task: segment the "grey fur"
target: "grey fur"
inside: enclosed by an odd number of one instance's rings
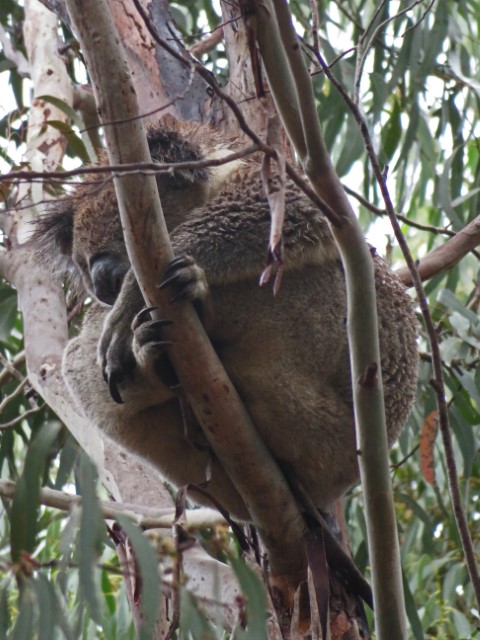
[[[194,257],[194,263],[177,271],[181,280],[193,279],[186,289],[187,296],[201,305],[206,330],[265,442],[282,465],[294,474],[315,504],[324,511],[358,479],[347,340],[345,286],[342,268],[330,230],[323,216],[292,184],[288,186],[285,229],[285,271],[279,293],[275,298],[268,287],[260,288],[257,281],[265,262],[269,228],[269,211],[257,166],[245,166],[231,176],[221,192],[210,200],[212,175],[206,172],[185,180],[174,188],[159,180],[160,191],[175,253]],[[209,489],[236,518],[249,518],[243,502],[219,463],[207,448],[200,429],[193,421],[191,433],[186,435],[176,394],[157,377],[159,358],[165,355],[144,337],[150,331],[141,325],[134,333],[130,325],[144,303],[130,270],[111,312],[97,304],[89,311],[79,336],[71,341],[65,353],[64,370],[70,390],[87,416],[107,435],[152,464],[162,475],[178,486],[204,481],[209,460],[213,461]],[[395,442],[414,401],[416,382],[416,325],[412,302],[392,272],[378,256],[374,256],[389,443]],[[96,195],[89,195],[74,214],[72,255],[89,291],[95,290],[88,266],[95,255],[108,250],[126,260],[112,185],[108,182]],[[97,359],[97,349],[107,375],[115,375],[124,404],[113,402]],[[52,212],[49,228],[52,235],[58,212]],[[183,151],[190,146],[182,140]]]

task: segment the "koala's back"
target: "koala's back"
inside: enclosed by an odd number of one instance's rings
[[[274,297],[271,286],[258,287],[259,276],[265,266],[270,226],[270,211],[258,171],[253,164],[235,173],[220,194],[205,202],[212,189],[202,182],[193,195],[183,194],[185,181],[170,188],[167,181],[158,183],[175,254],[190,254],[204,271],[209,288],[209,313],[204,319],[206,330],[265,442],[288,473],[294,475],[316,505],[324,510],[358,480],[358,473],[347,336],[345,280],[337,249],[326,220],[318,209],[293,186],[287,187],[284,235],[285,255],[284,272],[279,293]],[[181,413],[171,391],[155,378],[124,378],[130,387],[122,391],[125,404],[114,404],[96,361],[95,345],[100,336],[103,319],[115,314],[116,305],[110,316],[106,312],[88,325],[68,349],[64,367],[71,390],[86,412],[109,436],[151,462],[176,485],[203,481],[209,455],[195,451],[186,438]],[[414,399],[416,383],[416,323],[411,299],[380,257],[374,256],[381,353],[389,443],[397,439]],[[126,254],[111,184],[75,213],[73,227],[73,259],[83,271],[83,280],[89,284],[88,266],[95,254],[114,248],[117,255]],[[246,517],[246,510],[218,461],[214,463],[210,489],[235,516]],[[132,316],[117,313],[129,330]]]
[[[246,174],[206,207],[193,212],[184,223],[173,231],[172,240],[176,252],[191,254],[205,271],[210,285],[213,322],[207,329],[214,346],[246,405],[258,430],[277,459],[292,471],[317,505],[324,509],[358,480],[358,471],[346,324],[347,311],[344,273],[328,224],[319,211],[294,188],[287,190],[284,236],[285,248],[285,269],[278,294],[274,297],[271,286],[259,287],[258,281],[265,259],[270,223],[270,211],[258,175]],[[401,284],[381,258],[373,254],[388,435],[390,446],[396,440],[407,417],[415,395],[417,359],[416,344],[416,323],[412,301]]]
[[[327,511],[332,501],[358,481],[358,471],[347,333],[345,282],[341,265],[334,260],[321,265],[309,266],[287,272],[283,277],[281,289],[275,298],[269,290],[259,288],[255,282],[212,287],[212,297],[216,309],[220,309],[217,326],[210,332],[210,337],[226,369],[245,403],[256,427],[275,456],[300,482],[317,506]],[[396,440],[405,422],[415,396],[417,360],[415,338],[416,325],[410,299],[382,261],[376,260],[376,273],[381,350],[388,438],[390,446]]]

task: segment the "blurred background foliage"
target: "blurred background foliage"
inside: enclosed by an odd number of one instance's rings
[[[336,90],[324,79],[314,55],[317,44],[348,91],[358,97],[380,159],[388,171],[388,183],[414,258],[420,258],[464,227],[479,214],[480,0],[398,2],[319,0],[312,20],[312,1],[298,0],[290,3],[311,69],[325,140],[343,182],[357,195],[352,198],[368,238],[396,267],[403,263],[383,214],[383,204],[371,172],[358,128]],[[4,498],[0,523],[0,638],[85,638],[126,639],[135,638],[116,555],[100,518],[95,473],[68,433],[23,380],[22,327],[14,291],[4,282],[0,283],[1,418],[0,447],[0,477],[20,483],[14,503]],[[416,407],[391,457],[411,638],[479,638],[480,620],[464,563],[450,503],[441,440],[435,437],[435,405],[429,349],[420,323],[420,373]],[[461,489],[477,553],[480,546],[479,469],[480,405],[480,343],[478,255],[470,254],[451,270],[431,279],[426,287],[441,346]],[[3,0],[0,4],[0,141],[0,168],[4,174],[22,165],[31,82],[12,57],[5,42],[18,54],[25,54],[22,31],[23,8],[20,0]],[[189,47],[221,24],[218,3],[207,0],[192,0],[170,4],[177,24]],[[369,574],[361,493],[357,487],[345,500],[353,553],[361,570]],[[224,633],[208,624],[187,591],[181,597],[185,638],[222,638]],[[84,494],[85,508],[67,513],[37,506],[40,485]],[[72,34],[58,27],[73,82],[84,82],[85,74]],[[228,66],[222,42],[201,56],[202,62],[225,83],[228,78]],[[74,126],[65,162],[70,168],[83,159],[80,135]],[[247,578],[242,583],[251,602],[258,598],[258,583]],[[8,210],[11,182],[0,185],[2,211]],[[26,587],[20,596],[12,568],[20,565]],[[421,453],[434,470],[421,466]],[[249,637],[265,637],[259,628]]]

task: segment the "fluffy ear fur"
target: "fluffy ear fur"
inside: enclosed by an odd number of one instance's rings
[[[147,139],[151,155],[153,161],[163,163],[174,163],[198,161],[204,159],[204,155],[198,145],[193,141],[187,139],[175,130],[164,128],[160,123],[149,128],[147,132]],[[168,186],[173,189],[182,189],[187,188],[192,183],[200,183],[207,182],[211,173],[208,168],[200,169],[181,169],[172,171],[171,175],[167,176]]]
[[[34,223],[34,231],[27,244],[35,253],[39,262],[46,264],[50,267],[54,275],[66,281],[77,293],[83,290],[81,274],[72,259],[74,211],[73,199],[67,198],[51,205],[45,214]]]

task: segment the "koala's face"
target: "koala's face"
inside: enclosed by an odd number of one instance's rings
[[[130,266],[124,242],[120,219],[113,184],[108,182],[96,195],[87,195],[79,200],[79,204],[75,209],[73,221],[72,259],[82,276],[86,289],[101,302],[109,305],[113,305],[119,293],[124,277]]]
[[[113,182],[105,177],[98,176],[77,187],[72,196],[51,209],[37,225],[34,240],[40,254],[47,255],[58,269],[71,270],[73,261],[74,280],[81,281],[88,292],[100,301],[108,305],[113,305],[119,293],[125,275],[130,267],[124,241]],[[157,182],[167,226],[171,230],[182,223],[189,211],[201,205],[208,199],[210,170],[185,168],[157,175]],[[187,136],[158,126],[150,130],[147,136],[152,157],[155,162],[161,163],[192,162],[203,158],[200,148]],[[105,153],[100,156],[100,164],[108,164],[108,159]]]

